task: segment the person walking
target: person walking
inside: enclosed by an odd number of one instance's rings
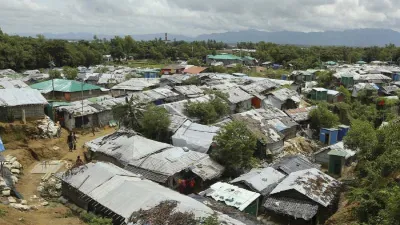
[[[73,136],[72,132],[70,132],[67,138],[67,142],[69,149],[70,152],[72,152],[73,146]]]
[[[76,133],[74,132],[72,132],[73,146],[73,150],[76,150],[77,140]]]
[[[95,128],[96,127],[92,126],[92,133],[94,137],[95,135]]]

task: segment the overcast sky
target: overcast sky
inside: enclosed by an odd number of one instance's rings
[[[279,31],[283,30],[307,32],[311,31],[340,30],[358,28],[388,28],[400,31],[400,0],[0,0],[0,28],[7,33],[56,33],[83,32],[112,35],[119,34],[140,34],[161,33],[165,32],[190,36],[207,33],[253,29],[269,31]]]

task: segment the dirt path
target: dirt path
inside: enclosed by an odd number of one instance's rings
[[[62,159],[74,163],[79,154],[83,159],[83,153],[85,150],[83,147],[84,143],[94,139],[114,132],[115,128],[108,128],[97,131],[94,136],[90,133],[86,133],[78,136],[77,143],[77,150],[70,152],[66,143],[67,131],[62,132],[62,138],[52,139],[30,140],[26,143],[10,143],[5,145],[7,150],[2,155],[11,155],[16,156],[18,160],[24,167],[23,172],[16,186],[17,190],[23,195],[25,200],[28,200],[28,206],[36,203],[30,200],[33,195],[40,196],[37,188],[41,180],[42,174],[31,174],[30,171],[36,164],[43,160],[58,160]],[[81,225],[85,224],[78,217],[74,216],[68,208],[61,204],[51,202],[49,206],[41,207],[37,210],[22,212],[4,205],[0,204],[0,224],[15,225],[13,224],[40,225]],[[40,160],[35,160],[35,157]]]

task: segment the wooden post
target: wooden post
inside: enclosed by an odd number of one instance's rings
[[[22,109],[22,120],[23,124],[26,124],[26,120],[25,109]]]

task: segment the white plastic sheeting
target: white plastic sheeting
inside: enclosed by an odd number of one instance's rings
[[[176,132],[172,137],[172,142],[174,146],[181,147],[186,147],[192,150],[203,153],[207,153],[213,141],[214,136],[216,135],[220,128],[219,127],[203,125],[191,122],[192,121],[187,120]]]
[[[0,89],[0,106],[9,106],[30,105],[44,105],[48,104],[47,101],[38,90],[32,89],[17,89],[13,88],[15,89]]]
[[[111,164],[99,162],[95,164],[91,163],[76,169],[77,173],[63,178],[65,182],[78,189],[83,193],[110,210],[126,219],[125,222],[127,222],[132,213],[137,211],[150,209],[165,201],[177,201],[178,203],[176,210],[183,212],[192,212],[197,217],[207,217],[213,214],[213,210],[196,200],[169,189],[151,181],[143,179],[129,172],[119,168]]]
[[[220,182],[213,184],[206,192],[205,190],[206,196],[212,197],[214,200],[221,201],[225,202],[226,205],[234,207],[242,211],[260,196],[260,194],[246,190],[230,184],[221,182]]]

